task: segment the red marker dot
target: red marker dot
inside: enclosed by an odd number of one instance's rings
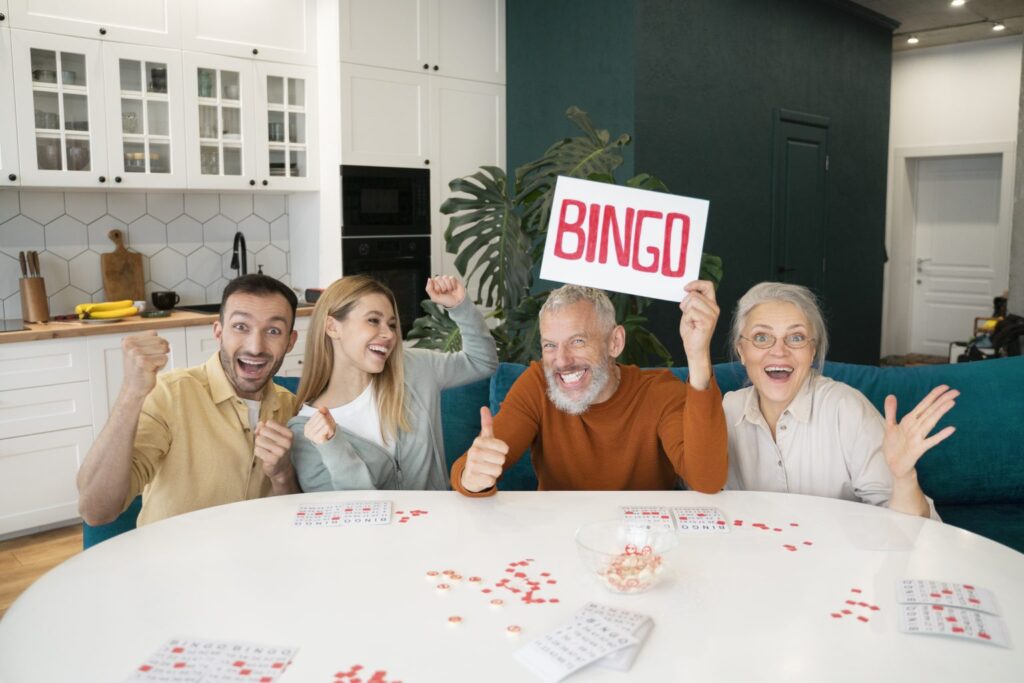
[[[857,619],[863,622],[868,622],[869,620],[867,617],[863,616],[858,616]]]
[[[841,618],[842,616],[842,614],[834,612],[830,614],[832,618]]]

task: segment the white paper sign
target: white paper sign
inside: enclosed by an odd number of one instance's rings
[[[540,276],[544,279],[593,287],[676,302],[683,300],[685,284],[698,278],[709,206],[709,201],[559,176],[554,194]]]

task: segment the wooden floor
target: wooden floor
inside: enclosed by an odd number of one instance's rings
[[[72,526],[23,537],[7,541],[0,542],[0,618],[17,597],[37,579],[49,570],[82,550],[82,528],[80,523]]]

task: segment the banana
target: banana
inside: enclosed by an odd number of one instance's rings
[[[85,303],[77,305],[75,309],[76,314],[82,317],[82,313],[90,313],[104,311],[123,309],[133,306],[133,300],[120,300],[116,301],[97,303]]]
[[[85,311],[79,314],[79,319],[113,319],[132,316],[138,314],[138,309],[132,305],[126,307],[115,309],[107,309],[99,311],[94,310]]]

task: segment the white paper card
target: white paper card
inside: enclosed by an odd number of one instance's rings
[[[729,529],[725,518],[721,511],[713,507],[673,507],[671,510],[678,532],[699,532],[728,533]]]
[[[324,504],[308,504],[300,505],[292,526],[301,527],[333,527],[345,525],[371,525],[390,524],[392,515],[390,501],[355,501],[346,503]]]
[[[970,641],[1008,647],[1008,642],[1004,625],[999,618],[973,610],[937,605],[915,605],[900,605],[899,619],[900,629],[903,633],[929,635],[941,635],[965,639]]]
[[[559,176],[554,192],[540,276],[546,280],[583,285],[676,302],[684,297],[684,285],[698,278],[710,202],[705,200]]]
[[[297,652],[297,648],[265,645],[241,642],[219,641],[196,638],[173,638],[138,667],[124,683],[221,683],[229,681],[260,681],[272,683],[285,671]]]
[[[970,584],[962,584],[925,580],[907,580],[897,581],[897,601],[902,604],[934,604],[978,610],[998,616],[999,611],[994,594],[990,591]]]
[[[613,626],[597,615],[585,615],[526,645],[515,652],[515,658],[529,670],[546,683],[557,683],[574,672],[613,653],[637,644],[637,640],[624,630]]]
[[[646,638],[653,627],[653,621],[646,615],[595,603],[589,603],[577,614],[577,618],[584,615],[597,615],[606,622],[622,630],[637,639],[638,643],[607,655],[596,662],[599,666],[622,671],[626,671],[630,669]]]
[[[668,507],[650,506],[622,506],[620,510],[622,520],[631,526],[653,529],[654,528],[662,528],[674,530],[674,524],[671,513]]]

